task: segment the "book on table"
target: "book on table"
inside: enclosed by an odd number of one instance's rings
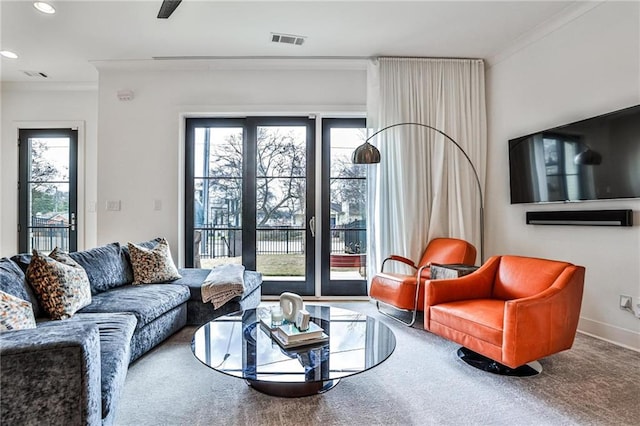
[[[280,334],[276,332],[272,332],[271,335],[273,340],[277,342],[282,348],[287,349],[316,345],[321,343],[325,343],[329,341],[329,336],[323,332],[319,337],[300,340],[287,343],[283,339]]]
[[[261,328],[281,346],[286,349],[297,347],[317,344],[326,342],[330,339],[317,324],[310,322],[309,329],[302,331],[298,330],[293,323],[286,322],[282,325],[274,326],[271,322],[271,317],[269,308],[260,308],[256,309]],[[293,335],[298,336],[290,339],[288,335]]]
[[[289,344],[309,340],[322,338],[324,332],[322,328],[313,322],[310,322],[307,330],[302,331],[297,328],[295,324],[289,322],[278,327],[275,333],[285,344]]]

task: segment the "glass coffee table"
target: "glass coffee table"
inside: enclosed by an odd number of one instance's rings
[[[286,397],[298,397],[322,393],[334,387],[340,379],[372,369],[387,359],[395,349],[396,341],[394,334],[384,323],[360,313],[336,307],[305,304],[305,309],[309,311],[314,322],[324,329],[329,338],[328,342],[285,350],[272,338],[268,330],[261,326],[256,308],[220,317],[200,327],[194,334],[191,345],[193,353],[200,362],[219,372],[243,379],[256,390],[270,395]]]

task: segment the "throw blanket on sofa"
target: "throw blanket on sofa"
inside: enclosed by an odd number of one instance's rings
[[[201,287],[202,300],[205,303],[211,302],[216,310],[217,309],[235,297],[243,295],[244,289],[244,278],[243,278],[245,267],[242,265],[228,264],[213,268],[208,275]]]

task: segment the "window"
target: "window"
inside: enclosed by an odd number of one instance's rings
[[[57,247],[66,251],[76,251],[77,244],[77,131],[70,129],[19,129],[19,221],[18,226],[19,252],[29,252],[33,249],[50,251]]]

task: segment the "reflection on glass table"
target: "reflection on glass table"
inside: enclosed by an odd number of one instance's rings
[[[261,326],[255,309],[224,316],[205,324],[196,331],[192,340],[192,351],[201,362],[219,372],[244,379],[255,389],[271,395],[293,397],[311,395],[329,390],[338,383],[339,379],[371,369],[388,358],[395,348],[396,341],[392,331],[383,323],[363,314],[335,307],[315,305],[305,305],[315,323],[320,326],[329,337],[329,342],[288,349],[283,349],[271,336],[268,330]]]

